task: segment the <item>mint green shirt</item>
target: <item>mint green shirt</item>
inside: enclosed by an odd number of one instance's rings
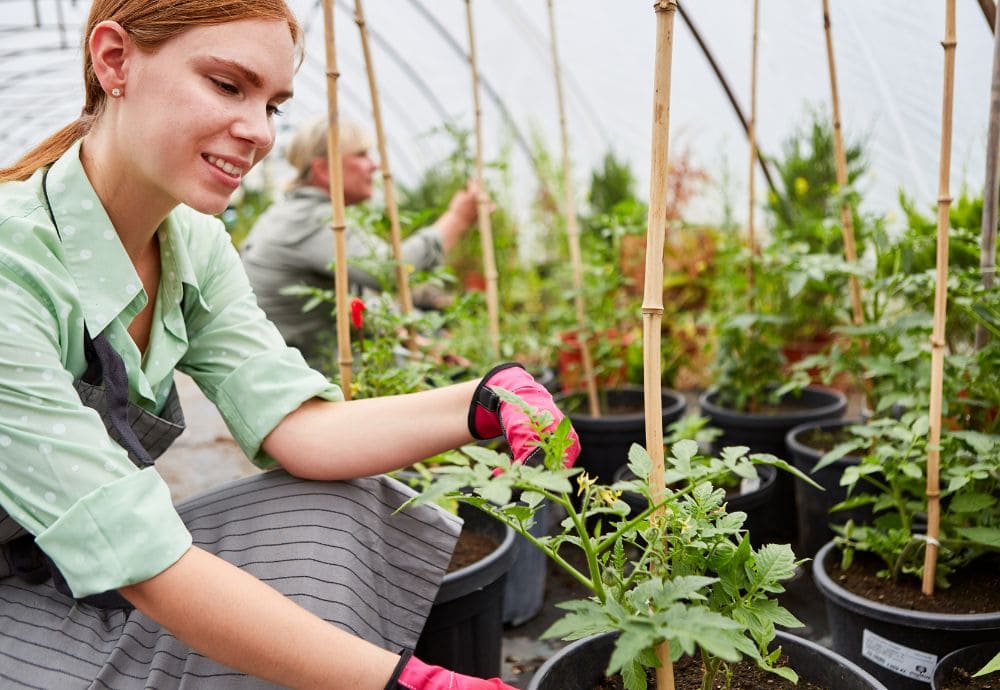
[[[26,181],[0,184],[0,505],[30,533],[59,567],[77,598],[143,581],[165,570],[190,547],[191,537],[172,505],[168,488],[154,468],[139,470],[107,433],[97,413],[82,404],[72,384],[86,370],[83,343],[84,322],[92,335],[103,332],[125,361],[131,401],[154,412],[161,410],[171,387],[174,368],[189,374],[218,409],[242,450],[259,467],[276,465],[260,448],[262,441],[287,414],[312,397],[341,401],[341,390],[307,366],[298,351],[288,347],[257,305],[240,262],[221,221],[181,205],[158,228],[162,271],[147,350],[143,357],[125,329],[149,298],[80,162],[78,142],[50,168],[46,186],[61,238],[50,220],[43,193],[41,170]]]

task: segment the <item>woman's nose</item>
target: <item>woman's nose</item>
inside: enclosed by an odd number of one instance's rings
[[[246,113],[234,123],[232,131],[234,136],[252,142],[257,149],[269,150],[273,146],[275,135],[275,130],[273,122],[266,108],[259,111],[255,109]]]

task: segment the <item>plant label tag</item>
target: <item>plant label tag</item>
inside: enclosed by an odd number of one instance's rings
[[[938,660],[936,655],[928,653],[901,645],[865,629],[863,633],[862,653],[864,657],[889,670],[915,680],[930,683]]]

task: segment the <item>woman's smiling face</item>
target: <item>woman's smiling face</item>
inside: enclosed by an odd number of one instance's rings
[[[122,98],[115,99],[113,120],[132,180],[160,201],[186,204],[203,213],[220,213],[248,170],[270,151],[275,137],[274,119],[281,104],[291,96],[296,54],[287,22],[255,19],[192,28],[167,42],[151,54],[137,50],[132,43]]]

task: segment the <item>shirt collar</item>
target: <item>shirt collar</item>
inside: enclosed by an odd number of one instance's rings
[[[46,177],[45,190],[61,241],[64,264],[77,286],[86,323],[92,335],[99,333],[113,320],[122,313],[126,324],[145,306],[147,299],[140,280],[101,202],[88,179],[80,160],[81,141],[77,141],[51,167]]]

